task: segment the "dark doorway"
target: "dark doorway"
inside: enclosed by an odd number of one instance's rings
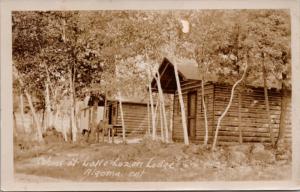
[[[109,106],[108,113],[108,124],[112,124],[112,119],[113,117],[112,118],[113,114],[112,111],[113,113],[113,107],[111,103]]]
[[[191,92],[189,93],[188,94],[188,135],[190,139],[195,139],[196,135],[196,122],[197,104],[197,92]]]

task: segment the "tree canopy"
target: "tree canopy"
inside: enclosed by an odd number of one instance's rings
[[[77,97],[81,97],[86,89],[96,87],[102,92],[109,87],[116,74],[116,66],[120,65],[118,73],[126,74],[125,70],[130,71],[127,75],[127,79],[122,86],[126,86],[133,94],[137,89],[134,83],[135,89],[130,89],[130,78],[133,82],[144,77],[141,65],[147,63],[153,67],[159,64],[168,51],[171,44],[175,42],[175,56],[179,57],[195,59],[198,63],[202,75],[214,75],[218,77],[219,81],[233,83],[240,75],[248,54],[251,60],[246,81],[260,86],[262,81],[261,68],[261,53],[265,54],[265,60],[268,76],[268,85],[272,86],[282,80],[282,74],[286,74],[285,84],[290,85],[290,22],[289,13],[285,10],[209,10],[165,11],[35,11],[13,12],[13,62],[24,81],[29,82],[26,88],[37,97],[43,97],[45,86],[45,82],[49,81],[52,96],[56,96],[70,93],[64,91],[68,85],[69,70],[71,70]],[[190,32],[185,34],[181,30],[180,18],[186,20],[190,26]],[[140,85],[145,86],[146,82]]]

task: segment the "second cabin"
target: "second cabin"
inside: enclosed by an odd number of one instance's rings
[[[194,62],[188,61],[183,63],[177,62],[177,66],[184,104],[187,122],[188,135],[190,142],[198,143],[203,142],[205,133],[204,112],[202,102],[202,97],[204,97],[207,110],[209,143],[212,142],[218,119],[225,109],[229,101],[232,86],[214,82],[213,81],[205,83],[204,93],[206,94],[202,95],[201,88],[201,80],[198,71],[198,65]],[[218,144],[225,144],[238,143],[241,137],[243,142],[270,142],[270,133],[268,127],[268,116],[265,108],[264,91],[263,87],[248,87],[247,91],[242,91],[239,105],[238,90],[236,89],[232,104],[228,112],[222,121],[218,136]],[[164,93],[170,94],[174,94],[173,111],[173,126],[172,137],[174,141],[183,141],[183,132],[181,114],[181,110],[179,101],[176,81],[174,73],[174,66],[169,60],[165,58],[159,68],[161,85]],[[272,122],[271,126],[273,130],[275,140],[278,134],[280,120],[281,106],[281,99],[282,95],[280,89],[273,88],[268,90],[271,118]],[[291,142],[291,121],[290,117],[291,105],[291,93],[288,97],[289,103],[287,113],[285,137],[285,141]],[[157,91],[157,84],[154,78],[152,84],[153,91]]]
[[[120,104],[118,100],[112,99],[108,99],[106,103],[106,109],[104,109],[105,104],[105,100],[103,96],[93,96],[86,97],[85,101],[82,104],[79,115],[80,115],[80,120],[79,125],[81,131],[85,129],[89,131],[93,123],[99,123],[104,117],[104,112],[109,125],[115,127],[118,135],[122,135],[122,125],[120,109]],[[147,99],[137,98],[122,98],[122,104],[126,134],[126,136],[137,135],[142,135],[146,133],[150,128],[150,109],[147,102]],[[160,119],[158,116],[157,121],[157,134],[161,133],[160,132]]]

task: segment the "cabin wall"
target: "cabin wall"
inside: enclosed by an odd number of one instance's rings
[[[126,134],[128,135],[145,134],[148,128],[148,119],[147,108],[147,104],[140,104],[126,103],[122,103],[124,118],[124,122],[126,130]],[[119,104],[118,103],[117,111],[117,115],[116,124],[121,126],[122,124],[120,110]],[[122,134],[122,128],[121,128],[116,131],[120,134]]]
[[[151,113],[148,117],[148,113],[147,104],[129,103],[122,103],[123,110],[124,116],[124,122],[126,130],[126,135],[128,136],[133,135],[137,135],[146,134],[147,131],[150,127],[150,131],[152,129],[151,120]],[[161,121],[159,113],[159,107],[156,112],[157,117],[156,120],[156,132],[157,136],[161,136],[161,126],[160,121]],[[117,130],[117,134],[122,134],[122,130],[121,125],[122,125],[119,105],[118,103],[117,112],[116,125],[117,125],[121,126]],[[166,106],[166,112],[167,120],[168,120],[170,115],[168,106]],[[168,127],[170,126],[169,121],[167,123]],[[156,107],[155,106],[154,104],[154,110]],[[150,108],[149,107],[149,111],[150,113]]]
[[[265,106],[264,93],[262,88],[255,88],[248,91],[244,91],[242,94],[242,118],[241,123],[243,139],[243,142],[270,142],[270,139],[268,127],[268,120]],[[218,119],[225,109],[229,101],[232,86],[228,86],[212,84],[205,84],[205,93],[207,110],[209,134],[209,138],[208,142],[212,144],[215,129],[216,129]],[[232,104],[228,112],[221,122],[221,128],[218,135],[218,144],[230,144],[239,142],[239,136],[238,101],[238,93],[236,89]],[[181,83],[186,116],[188,115],[188,93],[195,91],[197,92],[197,105],[196,138],[190,142],[199,143],[203,143],[205,131],[204,115],[202,105],[201,96],[201,86],[200,82],[192,81]],[[269,92],[270,111],[272,120],[272,124],[275,140],[277,139],[280,121],[281,105],[281,92],[274,89],[270,89]],[[173,129],[172,136],[174,141],[183,141],[183,134],[181,117],[180,106],[177,93],[174,97]],[[286,120],[285,142],[291,142],[291,99],[289,95],[289,101]]]
[[[241,125],[243,138],[243,142],[270,142],[270,136],[268,128],[268,119],[265,107],[264,91],[263,88],[254,88],[250,91],[242,91],[242,99],[241,112],[242,110]],[[238,93],[239,92],[235,91],[234,99],[230,108],[228,112],[221,122],[221,127],[219,131],[218,138],[218,144],[225,144],[235,143],[239,141],[239,133],[238,104]],[[279,128],[281,108],[281,92],[274,89],[270,89],[272,90],[268,90],[269,95],[270,111],[272,122],[272,126],[275,139],[277,138]],[[215,109],[214,127],[216,127],[219,116],[220,117],[228,103],[230,98],[231,86],[215,85],[214,94],[215,92],[214,111]],[[291,123],[290,116],[291,104],[289,103],[288,111],[287,116],[287,127],[285,136],[287,141],[289,142],[291,138]]]
[[[202,104],[202,98],[201,83],[198,81],[188,81],[186,82],[182,82],[181,86],[182,88],[182,93],[183,97],[186,116],[188,116],[188,94],[191,92],[196,92],[197,97],[196,102],[196,137],[190,142],[199,143],[204,141],[205,131],[204,112]],[[174,101],[173,106],[174,106],[173,121],[173,131],[172,136],[174,141],[183,141],[183,133],[180,104],[177,92],[174,97]],[[204,89],[206,104],[208,121],[209,135],[210,139],[212,135],[212,125],[214,121],[213,108],[213,100],[214,102],[213,95],[214,85],[210,84],[206,84]]]

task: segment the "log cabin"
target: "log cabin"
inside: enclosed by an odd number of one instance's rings
[[[205,131],[204,114],[202,100],[203,96],[206,104],[208,121],[208,142],[212,144],[215,129],[216,129],[218,119],[225,109],[229,101],[231,92],[232,85],[230,85],[214,81],[206,81],[204,88],[204,95],[202,95],[201,88],[201,80],[197,63],[189,61],[191,63],[183,63],[176,61],[179,78],[181,86],[187,123],[188,135],[190,142],[195,143],[203,143],[204,139]],[[246,86],[248,88],[240,92],[241,96],[240,104],[239,106],[238,91],[236,90],[232,104],[228,112],[222,121],[218,136],[218,144],[234,144],[240,141],[241,137],[243,142],[263,142],[267,143],[271,142],[268,126],[268,118],[265,106],[264,91],[263,87]],[[164,94],[173,94],[173,120],[172,137],[173,141],[183,141],[183,132],[181,114],[181,110],[178,97],[177,86],[174,71],[174,65],[165,57],[158,70],[160,77],[161,84]],[[278,133],[280,120],[281,106],[281,90],[277,88],[268,89],[270,109],[270,114],[272,123],[271,126],[276,140]],[[291,142],[291,91],[289,91],[288,98],[288,103],[286,119],[286,128],[284,141]],[[152,79],[152,90],[157,92],[158,88],[155,79]],[[239,115],[240,108],[240,117]]]
[[[126,135],[134,135],[145,134],[148,129],[149,122],[148,118],[148,106],[147,102],[140,99],[135,100],[133,99],[128,99],[128,98],[122,100],[122,105],[124,117],[124,122],[126,131]],[[120,109],[120,104],[118,100],[109,100],[107,104],[106,117],[108,119],[108,123],[114,125],[116,128],[118,136],[122,134],[122,125]]]
[[[122,126],[120,110],[120,104],[118,100],[114,99],[107,99],[106,110],[104,110],[104,104],[103,100],[99,97],[91,96],[85,103],[81,108],[80,113],[80,130],[86,129],[88,130],[91,122],[98,122],[104,118],[103,114],[104,112],[109,125],[113,126],[116,130],[117,135],[122,135]],[[148,113],[148,103],[147,99],[143,98],[122,98],[122,105],[124,118],[124,122],[126,130],[126,136],[134,136],[141,135],[145,134],[150,127],[150,117]],[[158,117],[156,122],[157,124],[157,134],[160,134],[160,118]]]

